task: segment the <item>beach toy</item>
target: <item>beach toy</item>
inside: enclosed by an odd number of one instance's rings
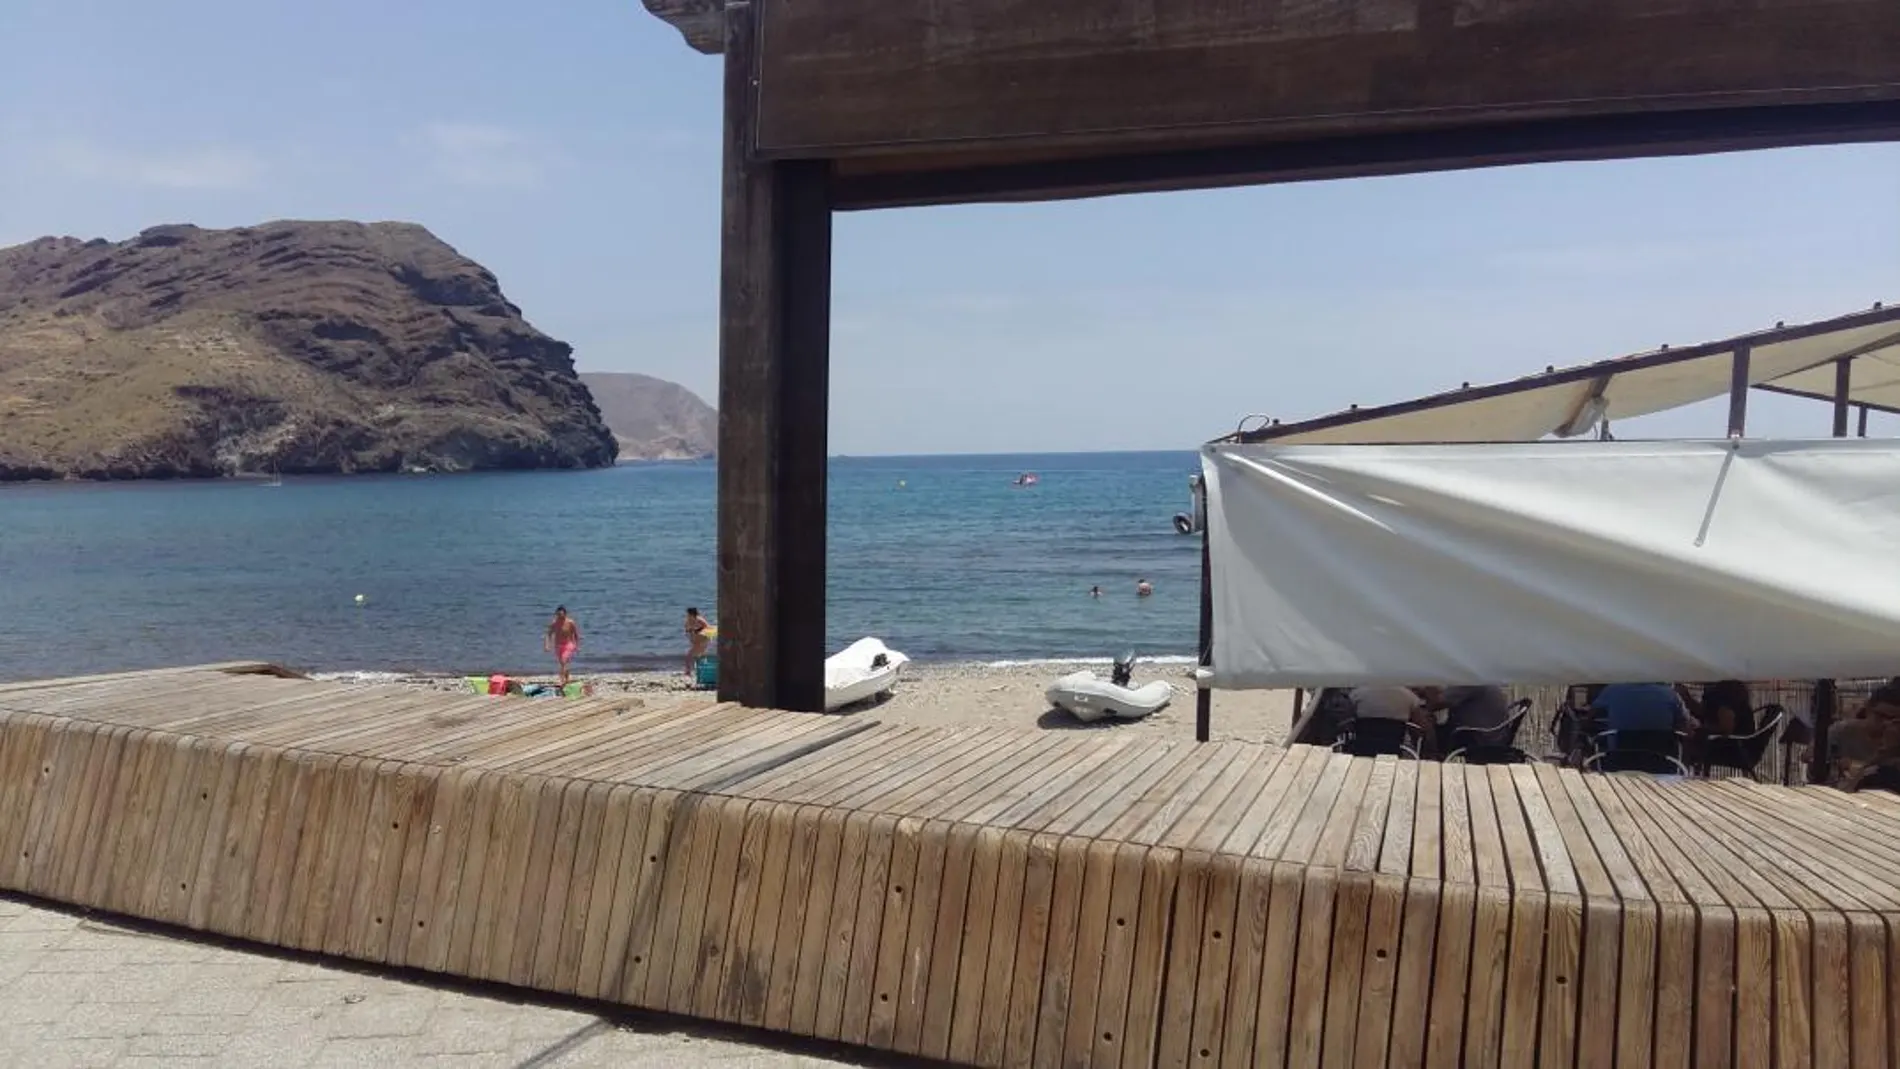
[[[716,655],[707,654],[699,657],[695,663],[695,683],[702,688],[716,687],[718,682],[718,659]]]
[[[718,636],[718,628],[715,626],[710,626],[701,631],[702,635],[708,639],[716,639]]]

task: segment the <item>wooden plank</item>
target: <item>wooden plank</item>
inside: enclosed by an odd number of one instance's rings
[[[670,1002],[681,1012],[709,1018],[717,1014],[719,993],[725,960],[731,950],[729,941],[732,917],[739,891],[740,869],[746,832],[752,824],[751,809],[765,806],[748,800],[713,798],[718,814],[718,835],[707,880],[700,887],[696,905],[683,914]]]
[[[660,848],[670,834],[679,796],[669,792],[637,791],[628,800],[626,824],[620,850],[616,856],[611,896],[607,904],[599,975],[594,988],[604,997],[628,1001],[643,992],[652,940],[650,919],[661,887]],[[583,961],[583,984],[587,983],[587,958]]]
[[[934,886],[941,882],[941,870],[918,879],[918,857],[924,824],[914,817],[896,820],[890,851],[889,876],[880,916],[870,994],[867,999],[868,1018],[863,1042],[879,1049],[895,1048],[898,1016],[908,1003],[912,1011],[910,1017],[920,1025],[923,1012],[920,980],[916,985],[920,992],[908,998],[904,981],[907,945],[917,949],[908,959],[919,964],[918,973],[927,965],[928,930],[916,932],[921,918],[913,916],[925,883]],[[938,838],[946,837],[948,827],[932,829]],[[913,943],[913,934],[924,936]],[[914,1027],[912,1045],[916,1044]]]
[[[800,943],[792,998],[788,1006],[784,1029],[802,1035],[817,1035],[818,1006],[825,977],[825,960],[832,944],[832,918],[840,884],[841,860],[845,827],[845,814],[814,807],[800,810],[800,819],[812,824],[812,849],[805,911],[800,920]]]
[[[737,1002],[732,1019],[749,1026],[764,1027],[772,1005],[773,986],[781,957],[795,950],[797,931],[787,931],[782,921],[793,900],[802,894],[803,886],[788,886],[796,837],[796,807],[786,803],[768,803],[765,847],[759,870],[759,886],[752,927],[746,938],[746,957],[736,958],[728,980],[727,1002]],[[795,965],[786,975],[795,975]],[[784,988],[789,998],[789,984]]]

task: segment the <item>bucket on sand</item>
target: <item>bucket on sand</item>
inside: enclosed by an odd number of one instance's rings
[[[695,683],[702,688],[712,688],[717,686],[718,680],[718,658],[716,654],[703,654],[695,662]]]

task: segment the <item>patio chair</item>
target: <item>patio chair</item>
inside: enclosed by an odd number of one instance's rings
[[[1746,734],[1730,735],[1718,734],[1705,736],[1700,742],[1696,765],[1696,774],[1706,777],[1716,767],[1737,771],[1759,782],[1761,764],[1771,747],[1786,718],[1786,711],[1779,704],[1770,704],[1757,710],[1755,731]]]
[[[1587,709],[1567,702],[1559,708],[1550,725],[1552,740],[1558,755],[1558,763],[1566,767],[1583,768],[1597,751],[1598,734],[1593,730],[1593,719]]]
[[[1408,721],[1374,717],[1357,717],[1342,722],[1339,739],[1331,746],[1334,752],[1371,757],[1392,755],[1419,760],[1418,729]]]
[[[1677,775],[1686,777],[1691,774],[1682,760],[1683,737],[1674,731],[1612,731],[1604,732],[1597,736],[1596,751],[1585,759],[1582,766],[1584,771],[1618,772],[1639,772],[1657,775]]]
[[[1533,703],[1530,698],[1522,698],[1510,704],[1508,719],[1495,727],[1483,728],[1464,726],[1454,727],[1447,733],[1445,761],[1482,765],[1528,763],[1531,758],[1514,744],[1516,736]]]

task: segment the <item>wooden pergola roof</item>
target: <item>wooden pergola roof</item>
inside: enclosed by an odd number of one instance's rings
[[[1037,200],[1555,161],[1716,152],[1793,145],[1900,139],[1900,1],[1875,0],[1267,0],[642,0],[702,52],[721,54],[725,73],[718,552],[721,696],[753,705],[816,710],[822,702],[831,220],[836,211],[926,204]]]

